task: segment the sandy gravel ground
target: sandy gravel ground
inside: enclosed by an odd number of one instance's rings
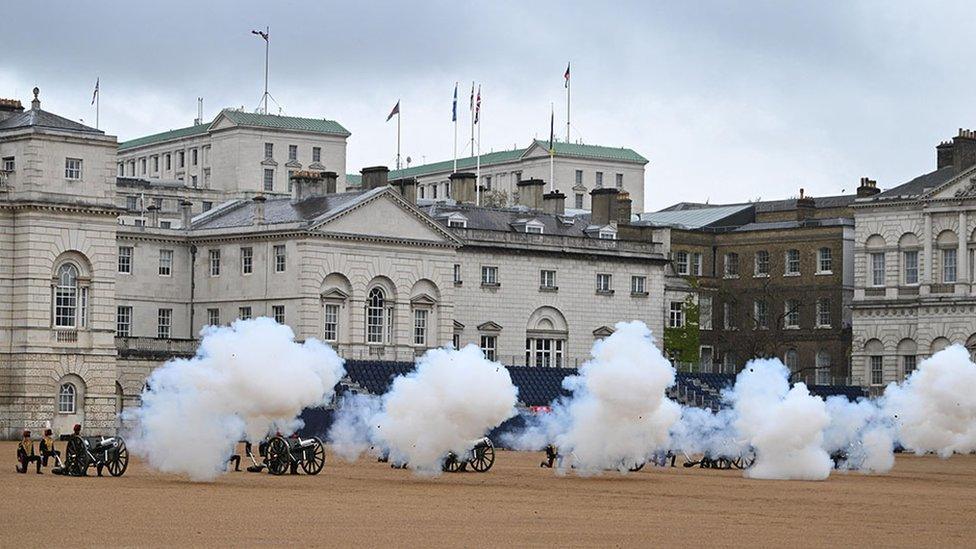
[[[193,483],[177,476],[155,473],[134,459],[123,478],[78,478],[14,473],[15,443],[2,442],[0,448],[5,464],[0,470],[0,546],[32,547],[50,544],[51,538],[79,546],[253,546],[261,545],[350,546],[556,547],[577,546],[609,547],[666,544],[673,547],[704,546],[976,546],[976,456],[957,456],[947,461],[932,457],[899,456],[894,470],[888,475],[835,474],[826,482],[760,481],[742,479],[741,472],[649,467],[632,475],[610,473],[597,477],[560,476],[538,466],[542,454],[499,452],[495,467],[487,474],[467,473],[425,478],[366,459],[348,465],[331,456],[321,475],[274,477],[266,474],[230,473],[211,484]]]

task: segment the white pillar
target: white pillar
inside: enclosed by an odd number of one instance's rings
[[[968,266],[968,253],[967,246],[968,242],[967,227],[967,211],[961,210],[958,215],[959,229],[957,235],[958,244],[957,245],[957,277],[956,279],[958,283],[968,283],[969,279]]]
[[[923,247],[924,245],[922,267],[923,265],[923,276],[922,281],[925,288],[925,293],[928,293],[928,287],[932,282],[932,273],[933,259],[932,255],[933,249],[932,222],[930,212],[924,212],[924,224]]]

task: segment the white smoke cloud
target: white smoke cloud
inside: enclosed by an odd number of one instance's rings
[[[518,448],[538,448],[553,442],[564,457],[561,467],[570,467],[579,474],[591,474],[610,469],[625,471],[630,466],[644,463],[655,452],[667,448],[670,429],[680,415],[680,406],[666,397],[666,389],[674,384],[675,370],[653,343],[652,334],[643,322],[618,322],[612,335],[594,344],[591,359],[580,368],[578,375],[565,378],[562,384],[573,394],[554,403],[551,413],[528,417],[526,430],[508,438],[507,442]]]
[[[182,473],[197,481],[211,480],[220,474],[237,441],[243,436],[258,441],[273,429],[290,432],[301,426],[297,417],[304,408],[326,404],[332,397],[335,384],[344,376],[343,362],[330,347],[314,339],[297,344],[291,329],[268,318],[238,320],[228,327],[213,327],[205,330],[196,356],[190,359],[175,359],[152,371],[140,407],[126,412],[125,420],[133,422],[129,441],[133,452],[145,458],[151,466],[163,472]]]
[[[336,422],[329,434],[330,440],[347,460],[372,447],[387,455],[393,463],[406,464],[415,471],[431,474],[439,473],[447,452],[463,455],[472,448],[475,441],[516,413],[517,391],[506,368],[501,364],[487,360],[481,350],[472,344],[460,349],[432,349],[418,359],[416,371],[395,378],[390,389],[379,401],[366,397],[344,400],[337,413]]]
[[[886,473],[894,466],[894,434],[893,427],[874,400],[862,399],[852,402],[843,396],[833,396],[826,399],[826,407],[830,421],[824,432],[823,447],[826,452],[838,458],[838,468],[845,470],[856,470],[866,473]]]
[[[906,380],[900,384],[890,384],[885,391],[882,406],[886,415],[893,419],[897,427],[899,441],[906,449],[918,453],[932,452],[946,458],[955,453],[970,453],[976,450],[976,365],[970,360],[968,352],[963,346],[957,344],[949,347],[922,361],[916,371]]]

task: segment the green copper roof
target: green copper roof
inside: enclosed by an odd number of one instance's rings
[[[362,182],[362,178],[361,174],[346,174],[346,180],[347,186],[360,186]]]
[[[309,132],[348,137],[351,133],[337,122],[330,120],[259,114],[227,109],[222,112],[230,121],[239,126],[268,128]],[[196,125],[142,137],[119,143],[119,149],[123,150],[207,133],[212,123]]]
[[[573,157],[645,164],[649,161],[632,149],[579,144],[560,142],[555,142],[555,156]],[[388,177],[392,180],[407,177],[416,177],[436,173],[449,172],[453,171],[453,160],[415,166],[398,170],[391,170]],[[488,166],[517,161],[525,154],[528,148],[520,148],[511,150],[481,154],[481,166]],[[477,163],[477,157],[458,158],[457,165],[459,170],[475,170]],[[548,141],[540,140],[534,140],[536,144],[547,150],[549,145]]]

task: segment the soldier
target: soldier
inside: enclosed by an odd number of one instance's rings
[[[18,460],[20,464],[17,468],[18,473],[26,474],[30,463],[36,462],[36,474],[43,474],[41,470],[41,458],[35,454],[34,449],[33,442],[30,437],[32,433],[28,430],[23,430],[23,438],[18,445],[17,452]]]
[[[234,453],[228,458],[228,464],[233,463],[235,468],[234,470],[238,472],[240,471],[241,455]],[[236,444],[235,449],[236,451]],[[248,450],[249,452],[249,447]]]
[[[552,468],[555,464],[558,458],[558,450],[554,444],[550,444],[545,447],[546,457],[546,461],[540,463],[540,467],[548,468]]]
[[[98,460],[96,464],[97,477],[102,477],[103,468],[105,464],[102,460]],[[81,432],[82,428],[81,424],[75,424],[73,427],[73,434],[78,437],[82,437]],[[86,452],[89,450],[89,446],[88,441],[82,438],[82,443],[84,451]],[[86,472],[83,476],[87,476]]]
[[[40,442],[40,446],[42,465],[47,468],[48,464],[48,460],[50,457],[54,457],[57,465],[61,465],[60,455],[61,455],[59,451],[55,449],[54,441],[52,435],[52,430],[49,428],[44,431],[44,436]]]

